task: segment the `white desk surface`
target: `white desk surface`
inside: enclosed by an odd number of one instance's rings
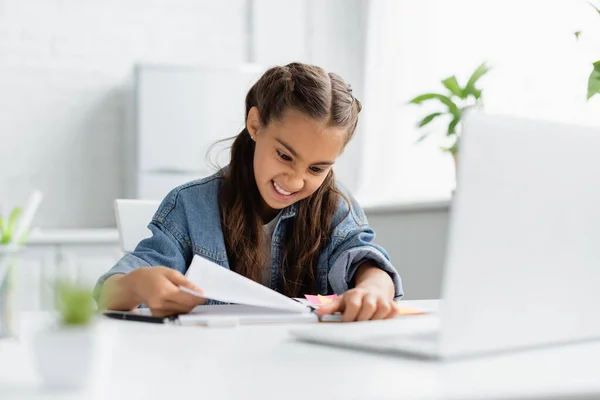
[[[50,316],[42,314],[23,314],[20,340],[0,340],[0,399],[122,399],[188,398],[207,399],[401,399],[470,399],[541,398],[544,394],[563,395],[571,400],[577,394],[596,393],[600,399],[600,341],[475,359],[449,362],[428,361],[341,349],[297,342],[289,336],[290,329],[341,329],[410,332],[438,325],[436,314],[388,321],[346,324],[261,325],[226,328],[185,327],[122,321],[101,318],[95,326],[99,353],[92,388],[86,393],[48,393],[39,388],[32,358],[32,334]],[[413,305],[426,310],[436,310],[437,301],[407,301],[406,305]]]

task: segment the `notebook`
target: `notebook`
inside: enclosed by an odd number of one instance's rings
[[[147,308],[142,308],[126,312],[116,312],[114,311],[103,313],[109,317],[126,320],[149,322],[170,323],[180,325],[231,326],[235,326],[239,324],[284,323],[318,322],[318,318],[316,314],[312,313],[307,313],[297,314],[282,310],[239,304],[229,304],[225,305],[201,305],[196,307],[189,313],[165,318],[152,316],[151,311]]]
[[[186,274],[187,279],[202,289],[204,293],[199,293],[180,285],[181,290],[199,297],[230,303],[226,305],[200,305],[188,314],[179,316],[180,324],[209,324],[220,319],[224,322],[226,318],[240,323],[307,322],[318,322],[320,318],[314,313],[315,307],[295,300],[199,256],[195,255]],[[339,316],[331,316],[325,319],[339,319]]]
[[[198,306],[188,315],[179,318],[190,323],[203,323],[208,319],[220,313],[224,316],[228,316],[238,318],[240,323],[249,322],[316,322],[320,321],[329,322],[341,321],[340,313],[318,317],[314,312],[319,306],[334,300],[338,296],[305,295],[306,299],[292,299],[245,277],[199,256],[195,255],[185,277],[203,290],[202,294],[181,286],[180,289],[194,295],[233,304],[226,306]],[[398,307],[398,316],[409,316],[425,314],[424,312],[410,307]],[[222,307],[232,307],[227,309]]]

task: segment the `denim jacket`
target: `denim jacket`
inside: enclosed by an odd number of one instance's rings
[[[162,202],[148,226],[153,235],[141,241],[132,253],[124,255],[113,268],[99,278],[95,291],[95,298],[98,299],[104,280],[115,274],[126,274],[139,267],[156,266],[165,266],[173,268],[184,274],[192,261],[193,255],[199,255],[225,268],[230,268],[225,246],[220,217],[219,193],[223,177],[220,171],[212,176],[187,183],[172,190]],[[400,276],[390,262],[385,250],[372,242],[375,236],[374,231],[368,226],[366,217],[358,204],[348,193],[344,193],[351,203],[349,214],[347,203],[341,198],[333,219],[334,227],[330,243],[322,250],[318,260],[317,285],[320,294],[341,294],[349,289],[355,273],[362,263],[369,260],[389,274],[395,284],[395,299],[402,297],[403,291]],[[283,244],[285,240],[286,226],[296,214],[297,204],[293,204],[283,210],[272,237],[272,266],[270,287],[275,290],[280,290],[282,280],[280,275],[283,267]]]

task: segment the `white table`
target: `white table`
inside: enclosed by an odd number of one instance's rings
[[[96,326],[100,355],[96,363],[97,370],[91,391],[84,393],[47,393],[39,389],[32,358],[31,340],[34,331],[48,315],[24,314],[20,341],[0,340],[0,399],[67,399],[74,398],[117,399],[191,398],[206,399],[385,399],[418,399],[523,398],[548,394],[566,394],[566,398],[575,398],[575,394],[594,392],[600,397],[600,342],[573,345],[497,356],[444,363],[346,350],[296,342],[289,335],[290,329],[340,329],[412,332],[419,329],[435,327],[438,323],[436,314],[388,321],[347,324],[266,325],[225,328],[185,327],[101,319]],[[404,302],[426,310],[436,310],[437,301]]]

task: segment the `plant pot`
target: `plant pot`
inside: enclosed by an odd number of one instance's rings
[[[459,156],[458,152],[453,152],[452,155],[454,163],[455,179],[455,185],[451,193],[451,198],[454,198],[456,192],[456,188],[458,183],[458,170],[459,160]]]
[[[95,329],[92,325],[74,326],[55,325],[36,332],[34,339],[34,354],[38,373],[44,387],[48,389],[65,390],[83,390],[89,385],[95,353]]]
[[[458,175],[458,162],[459,156],[458,152],[454,152],[453,154],[452,152],[453,160],[454,160],[455,174],[456,178]]]
[[[15,295],[16,291],[16,272],[18,261],[19,247],[7,246],[0,246],[0,338],[6,338],[15,337],[18,331]]]

